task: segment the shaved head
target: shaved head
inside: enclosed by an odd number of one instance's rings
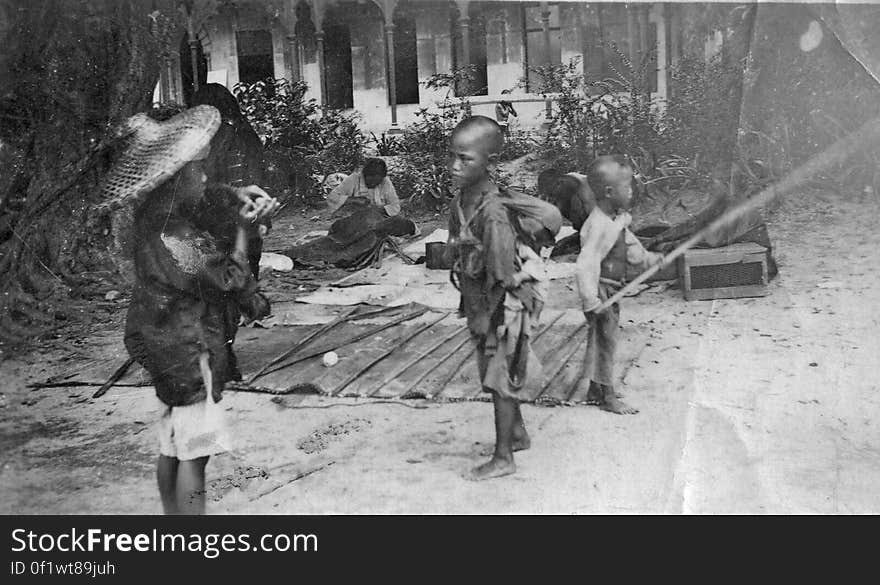
[[[632,185],[633,181],[633,169],[627,158],[621,155],[604,155],[596,158],[589,168],[588,182],[596,197],[603,205],[611,203],[611,210],[628,208],[632,201],[633,191]]]
[[[452,132],[451,138],[454,139],[458,136],[465,137],[469,142],[478,140],[481,148],[486,155],[499,154],[503,147],[503,131],[497,122],[485,116],[478,115],[466,118],[457,125]]]

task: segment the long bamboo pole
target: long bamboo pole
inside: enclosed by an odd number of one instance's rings
[[[708,225],[696,233],[664,257],[661,262],[648,269],[599,306],[596,310],[600,311],[609,307],[637,288],[642,283],[711,234],[742,217],[746,214],[801,186],[812,177],[835,164],[842,162],[860,150],[867,147],[880,140],[880,117],[867,122],[860,130],[838,140],[825,150],[812,157],[804,164],[791,172],[778,182],[724,213]]]

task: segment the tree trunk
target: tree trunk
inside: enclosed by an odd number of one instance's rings
[[[97,217],[92,208],[99,198],[98,183],[110,160],[108,145],[112,130],[127,117],[150,106],[152,90],[158,78],[157,62],[180,24],[172,1],[155,2],[161,9],[151,10],[150,3],[137,0],[6,0],[5,11],[11,21],[0,33],[6,56],[0,63],[0,161],[11,169],[0,183],[0,340],[15,340],[33,335],[49,324],[52,306],[89,281],[87,273],[102,270],[115,271],[116,263],[108,251],[111,236],[108,218]]]

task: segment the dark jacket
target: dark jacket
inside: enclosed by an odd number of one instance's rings
[[[234,338],[237,323],[230,318],[230,313],[239,311],[251,320],[268,314],[268,301],[257,292],[256,282],[246,262],[221,251],[215,236],[194,226],[191,212],[177,208],[168,209],[167,198],[157,195],[143,205],[135,218],[135,249],[134,258],[136,282],[126,324],[125,344],[128,351],[150,374],[159,398],[170,407],[193,404],[206,398],[199,366],[199,354],[208,351],[214,380],[214,398],[220,401],[223,385],[232,378],[234,358],[229,340]]]

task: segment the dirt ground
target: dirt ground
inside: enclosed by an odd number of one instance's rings
[[[880,274],[875,253],[880,246],[878,197],[872,193],[811,192],[789,197],[772,215],[770,227],[781,275],[771,283],[769,296],[751,299],[685,302],[676,289],[658,290],[624,301],[622,325],[650,329],[650,340],[627,367],[622,392],[641,412],[634,416],[615,416],[590,407],[524,406],[524,417],[533,437],[533,449],[517,454],[518,474],[482,483],[471,483],[460,478],[493,443],[492,408],[486,403],[383,402],[298,395],[282,396],[229,392],[223,398],[238,442],[234,452],[213,458],[208,466],[209,512],[258,514],[351,513],[880,513],[880,425],[880,381]],[[149,514],[161,512],[154,476],[158,406],[152,388],[115,388],[99,400],[90,399],[93,388],[27,389],[27,384],[67,370],[81,360],[118,352],[126,298],[96,301],[77,308],[94,314],[92,329],[63,331],[28,352],[7,357],[0,367],[0,513]],[[346,273],[297,271],[265,278],[265,285],[274,299],[289,298]],[[314,210],[297,210],[277,222],[266,250],[281,249],[287,234],[322,228],[327,220]],[[429,215],[421,226],[424,234],[444,220]]]

